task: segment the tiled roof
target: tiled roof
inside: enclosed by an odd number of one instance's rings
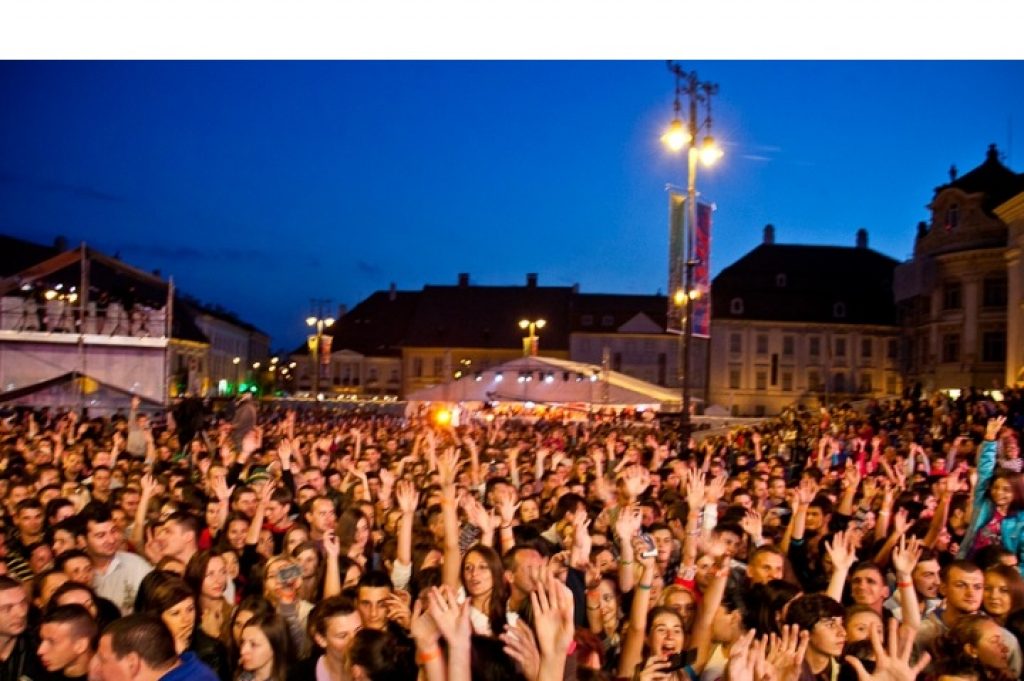
[[[871,249],[828,246],[761,244],[721,272],[712,282],[712,319],[741,319],[803,322],[892,325],[897,322],[892,283],[897,261]],[[734,307],[733,300],[742,301]]]

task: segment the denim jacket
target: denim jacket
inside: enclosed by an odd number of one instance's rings
[[[987,440],[982,445],[978,462],[977,483],[974,493],[973,511],[971,521],[960,547],[958,558],[967,558],[972,549],[978,533],[991,519],[993,514],[993,504],[987,494],[996,468],[996,442]],[[1000,533],[1003,547],[1017,555],[1019,564],[1024,565],[1024,513],[1013,512],[1002,520]]]

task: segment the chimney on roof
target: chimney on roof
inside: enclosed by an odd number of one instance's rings
[[[526,278],[526,286],[529,288],[536,288],[538,280],[538,273],[527,273]]]
[[[763,244],[770,245],[775,244],[775,227],[771,224],[767,224],[763,230]]]
[[[868,231],[864,228],[859,228],[856,233],[856,247],[859,249],[868,249]]]
[[[958,174],[958,170],[955,164],[952,164],[949,169],[949,173],[950,183],[954,182],[957,178]]]
[[[337,319],[342,319],[346,315],[348,310],[347,305],[343,304],[339,304],[337,312]]]
[[[58,235],[54,240],[53,245],[56,250],[62,252],[68,250],[68,242],[66,237],[62,235]]]
[[[397,297],[397,288],[395,282],[391,282],[389,289],[389,300],[393,302]]]
[[[469,281],[470,277],[469,273],[458,273],[458,287],[469,287]]]
[[[152,269],[152,273],[155,277],[160,278],[161,276],[161,269],[157,268],[153,270]]]
[[[573,284],[572,289],[573,294],[579,294],[580,290],[580,285],[578,282]]]
[[[927,235],[928,231],[928,224],[924,221],[918,221],[917,228],[916,239],[920,239]]]
[[[995,143],[989,145],[986,155],[986,162],[999,162],[999,153]]]

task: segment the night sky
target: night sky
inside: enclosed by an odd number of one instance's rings
[[[584,292],[655,293],[667,289],[667,183],[685,186],[685,161],[662,148],[659,137],[672,116],[673,79],[663,62],[1,62],[0,80],[0,232],[48,243],[59,234],[175,278],[176,286],[206,302],[221,304],[272,335],[274,348],[300,343],[311,297],[349,305],[393,282],[401,289],[456,282],[457,272],[468,272],[477,284],[523,284],[527,272],[538,272],[541,285],[579,285]],[[713,274],[758,244],[765,223],[774,223],[778,242],[853,245],[856,229],[866,227],[872,247],[900,260],[910,257],[917,222],[929,218],[926,206],[954,163],[962,174],[983,162],[988,143],[996,143],[1014,171],[1024,168],[1024,62],[684,62],[721,88],[713,103],[714,132],[727,153],[718,166],[697,172],[702,198],[714,203]]]

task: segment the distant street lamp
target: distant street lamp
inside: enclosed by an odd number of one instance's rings
[[[546,326],[546,320],[543,319],[531,320],[524,319],[519,322],[519,327],[524,330],[528,329],[528,335],[523,339],[524,351],[524,356],[538,356],[539,340],[535,330],[542,329]]]
[[[683,331],[680,337],[680,354],[682,393],[679,433],[681,440],[681,450],[688,446],[692,428],[690,413],[690,356],[693,332],[693,302],[701,293],[694,289],[693,272],[699,262],[694,251],[694,245],[697,213],[696,198],[696,175],[698,159],[706,165],[712,165],[724,155],[711,135],[711,96],[718,94],[718,84],[700,81],[695,71],[683,71],[680,65],[669,62],[669,69],[675,76],[676,82],[673,120],[661,140],[675,153],[687,148],[687,181],[684,276],[683,287],[671,292],[673,305],[686,307]],[[685,124],[681,117],[681,107],[680,98],[685,95],[688,99],[689,115]],[[698,119],[698,102],[704,102],[705,116],[703,122]],[[703,128],[705,135],[701,144],[697,144],[698,135]]]
[[[236,395],[239,390],[239,384],[240,378],[239,374],[241,358],[237,356],[235,356],[232,361],[235,367],[235,373],[234,388]]]
[[[307,326],[315,329],[317,333],[309,338],[309,345],[313,366],[313,387],[312,394],[315,396],[319,394],[320,362],[320,354],[322,343],[324,329],[332,326],[335,320],[330,317],[309,316],[306,320]]]

